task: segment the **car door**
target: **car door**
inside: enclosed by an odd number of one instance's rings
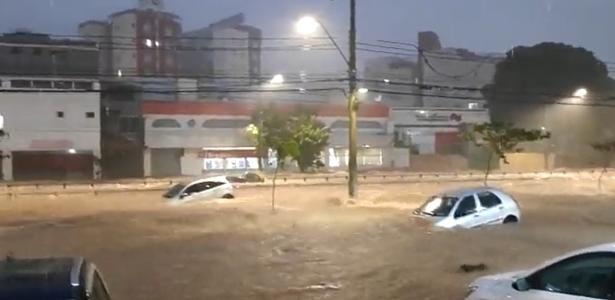
[[[481,207],[480,212],[482,218],[486,224],[497,224],[502,222],[506,216],[507,211],[506,210],[501,199],[496,195],[488,191],[484,191],[476,194],[479,201]]]
[[[212,192],[208,192],[209,188],[209,186],[208,182],[197,182],[199,183],[194,183],[186,187],[182,193],[181,197],[181,201],[187,202],[197,200],[209,196],[207,195]]]
[[[610,252],[598,252],[594,253],[588,253],[579,255],[560,261],[530,275],[526,280],[529,288],[525,291],[519,291],[513,299],[526,300],[553,300],[557,299],[564,300],[592,300],[599,299],[610,300],[615,299],[615,254]]]
[[[453,217],[455,221],[456,225],[465,228],[471,228],[480,225],[482,220],[481,217],[479,210],[478,212],[479,207],[477,205],[476,199],[474,194],[471,194],[462,198],[458,203],[453,213]]]

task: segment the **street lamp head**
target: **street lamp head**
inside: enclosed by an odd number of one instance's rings
[[[275,74],[270,81],[270,84],[283,84],[285,80],[283,75],[281,74]]]
[[[586,97],[588,93],[588,90],[585,88],[579,88],[574,92],[573,96],[577,98],[581,98],[582,99]]]
[[[365,94],[369,92],[369,89],[365,88],[359,88],[358,91],[360,94]]]
[[[320,26],[318,21],[313,17],[309,16],[303,16],[296,24],[296,29],[299,34],[304,35],[310,35],[315,33],[319,26]]]

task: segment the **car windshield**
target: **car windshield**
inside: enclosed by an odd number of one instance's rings
[[[449,215],[456,202],[459,200],[455,197],[443,196],[434,196],[429,198],[427,202],[419,209],[419,212],[426,215],[440,217],[445,217]]]
[[[166,198],[172,198],[178,195],[186,186],[187,185],[181,184],[176,184],[166,192],[163,196]]]

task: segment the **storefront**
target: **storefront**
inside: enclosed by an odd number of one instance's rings
[[[255,149],[254,147],[247,147],[243,148],[205,148],[199,153],[199,157],[203,160],[203,169],[205,172],[210,171],[216,171],[251,170],[258,169],[258,160]]]

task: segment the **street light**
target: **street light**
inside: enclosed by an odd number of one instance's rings
[[[363,94],[365,94],[369,92],[369,89],[367,88],[361,87],[363,88],[359,88],[358,91],[358,93]]]
[[[275,74],[270,81],[271,84],[283,84],[285,81],[284,76],[281,74]]]
[[[577,98],[583,99],[587,96],[588,92],[589,91],[585,88],[579,88],[574,92],[573,96]]]
[[[315,33],[319,26],[320,26],[318,21],[313,17],[309,16],[304,16],[297,22],[296,27],[297,32],[302,35],[310,35]]]
[[[319,26],[323,30],[340,55],[344,60],[347,66],[349,89],[347,96],[348,120],[348,193],[350,198],[355,198],[357,191],[357,180],[358,174],[357,155],[358,151],[357,144],[357,113],[358,109],[357,88],[356,35],[356,0],[350,0],[350,18],[349,41],[349,54],[347,58],[344,52],[323,24],[316,18],[307,16],[300,19],[296,25],[297,32],[303,35],[313,34]]]

